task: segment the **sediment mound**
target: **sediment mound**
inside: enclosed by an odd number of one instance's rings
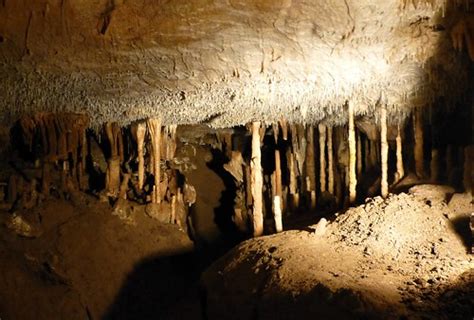
[[[218,261],[201,278],[207,291],[207,312],[210,319],[242,319],[246,318],[261,319],[272,318],[285,319],[332,318],[337,319],[371,318],[397,319],[401,317],[439,319],[465,319],[473,316],[472,298],[474,294],[474,258],[468,253],[469,241],[468,217],[472,208],[470,195],[456,194],[442,186],[425,185],[415,187],[407,194],[391,195],[386,199],[377,197],[338,216],[323,229],[324,221],[305,230],[289,231],[276,235],[246,241]]]

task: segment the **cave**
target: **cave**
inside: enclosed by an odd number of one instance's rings
[[[0,319],[474,319],[474,150],[472,125],[474,121],[474,0],[170,0],[132,0],[2,0],[0,10]]]

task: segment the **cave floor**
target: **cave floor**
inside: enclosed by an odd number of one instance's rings
[[[306,319],[315,314],[341,318],[357,318],[362,314],[374,318],[417,318],[462,319],[472,313],[472,298],[474,294],[473,256],[467,253],[470,244],[462,223],[472,209],[471,199],[465,194],[454,194],[449,201],[437,197],[436,190],[419,188],[418,193],[393,195],[386,200],[377,197],[336,217],[331,221],[246,241],[231,251],[206,270],[200,282],[201,273],[206,265],[187,234],[174,225],[161,223],[147,216],[140,206],[134,206],[131,214],[125,218],[114,213],[109,204],[99,202],[95,197],[80,195],[68,200],[49,200],[34,208],[13,214],[3,211],[0,216],[0,318],[5,319],[140,319],[148,318],[169,319],[225,319],[271,318],[276,311],[281,319]],[[325,302],[316,305],[315,300]]]
[[[5,319],[140,319],[152,317],[165,318],[173,314],[199,311],[199,301],[194,299],[198,275],[193,243],[186,234],[175,225],[160,223],[136,208],[131,218],[123,219],[115,215],[109,205],[89,196],[83,195],[73,201],[50,200],[35,208],[12,215],[6,212],[1,212],[0,252],[0,318]],[[178,306],[179,301],[187,301]],[[189,303],[190,295],[194,300]]]

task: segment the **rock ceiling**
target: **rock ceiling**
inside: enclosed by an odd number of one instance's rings
[[[33,0],[2,0],[0,4],[0,111],[2,121],[10,121],[20,114],[32,111],[63,111],[87,113],[95,124],[113,120],[123,124],[147,117],[160,116],[165,124],[205,123],[215,127],[239,125],[254,120],[274,121],[284,117],[291,121],[313,123],[320,122],[345,123],[345,101],[354,100],[357,114],[371,114],[380,103],[387,104],[391,121],[401,121],[413,106],[430,104],[439,96],[451,102],[462,96],[466,78],[465,57],[454,50],[449,33],[462,14],[461,9],[434,1],[430,4],[395,1],[340,0],[180,0],[168,1],[134,0],[71,1]]]

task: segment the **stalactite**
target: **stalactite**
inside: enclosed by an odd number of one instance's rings
[[[413,114],[414,128],[415,148],[414,152],[415,158],[415,165],[416,175],[420,178],[424,178],[424,164],[423,141],[423,128],[422,109],[417,106]]]
[[[319,140],[320,170],[320,192],[323,193],[326,191],[326,157],[325,153],[326,141],[326,126],[322,124],[318,124],[319,136]]]
[[[56,116],[58,117],[54,117],[54,122],[56,127],[57,133],[57,137],[58,141],[57,146],[57,153],[58,159],[62,160],[67,159],[68,155],[67,146],[67,135],[68,125],[64,120],[62,116]],[[54,152],[55,146],[51,145],[50,146],[50,152]],[[52,129],[53,130],[48,130],[52,135],[54,131],[53,129]],[[55,141],[55,138],[51,137],[51,141]]]
[[[357,177],[360,177],[362,173],[362,147],[361,134],[359,130],[356,130],[356,135],[357,139],[356,146],[357,150],[356,157],[356,165],[357,171],[356,169],[357,175]]]
[[[279,127],[278,123],[273,123],[272,126],[272,130],[274,138],[275,145],[276,144],[278,144],[279,131]]]
[[[284,141],[288,140],[288,128],[286,120],[283,117],[279,122],[280,126],[282,130],[282,137]]]
[[[351,204],[355,202],[356,198],[356,188],[357,184],[356,173],[356,147],[354,121],[354,106],[352,101],[348,101],[348,113],[349,117],[348,124],[348,133],[349,155],[349,203]]]
[[[144,144],[146,132],[146,123],[144,122],[140,122],[136,124],[136,133],[137,147],[138,169],[138,190],[142,190],[144,185],[145,171],[144,148]]]
[[[310,196],[310,207],[313,211],[316,207],[316,180],[315,159],[314,152],[315,148],[314,139],[314,127],[310,125],[307,129],[307,142],[308,144],[306,152],[307,156],[306,163],[306,178],[307,182],[306,183],[307,191]]]
[[[306,159],[306,148],[307,146],[305,130],[303,126],[298,124],[294,124],[290,126],[292,141],[292,151],[295,161],[297,173],[296,174],[297,179],[303,175],[305,159]]]
[[[399,124],[397,128],[396,145],[396,168],[395,183],[401,180],[404,176],[404,172],[403,153],[402,139],[401,134],[400,126]]]
[[[388,195],[388,153],[387,130],[387,112],[386,107],[384,104],[381,108],[381,119],[380,117],[381,125],[381,152],[380,150],[381,156],[381,194],[385,199]]]
[[[328,192],[334,195],[334,173],[333,152],[333,130],[331,126],[327,126],[327,142],[328,164]]]
[[[163,127],[161,141],[161,159],[168,161],[172,160],[175,156],[176,151],[177,147],[176,136],[177,125],[169,125]],[[227,132],[223,134],[219,134],[218,138],[226,144],[229,143],[230,137],[228,137]]]
[[[253,234],[255,237],[263,235],[263,201],[262,197],[263,191],[263,180],[261,162],[260,137],[260,131],[261,125],[259,121],[257,121],[252,123],[252,146],[251,165],[250,163],[251,171],[251,181],[253,204]]]
[[[265,137],[266,130],[266,126],[265,123],[261,122],[260,121],[259,135],[260,139],[260,143],[262,144]]]
[[[153,154],[153,163],[152,163],[154,178],[154,183],[152,195],[152,203],[160,203],[161,201],[160,178],[161,174],[160,170],[161,154],[161,122],[161,118],[155,119],[148,119],[147,124],[151,139]]]

